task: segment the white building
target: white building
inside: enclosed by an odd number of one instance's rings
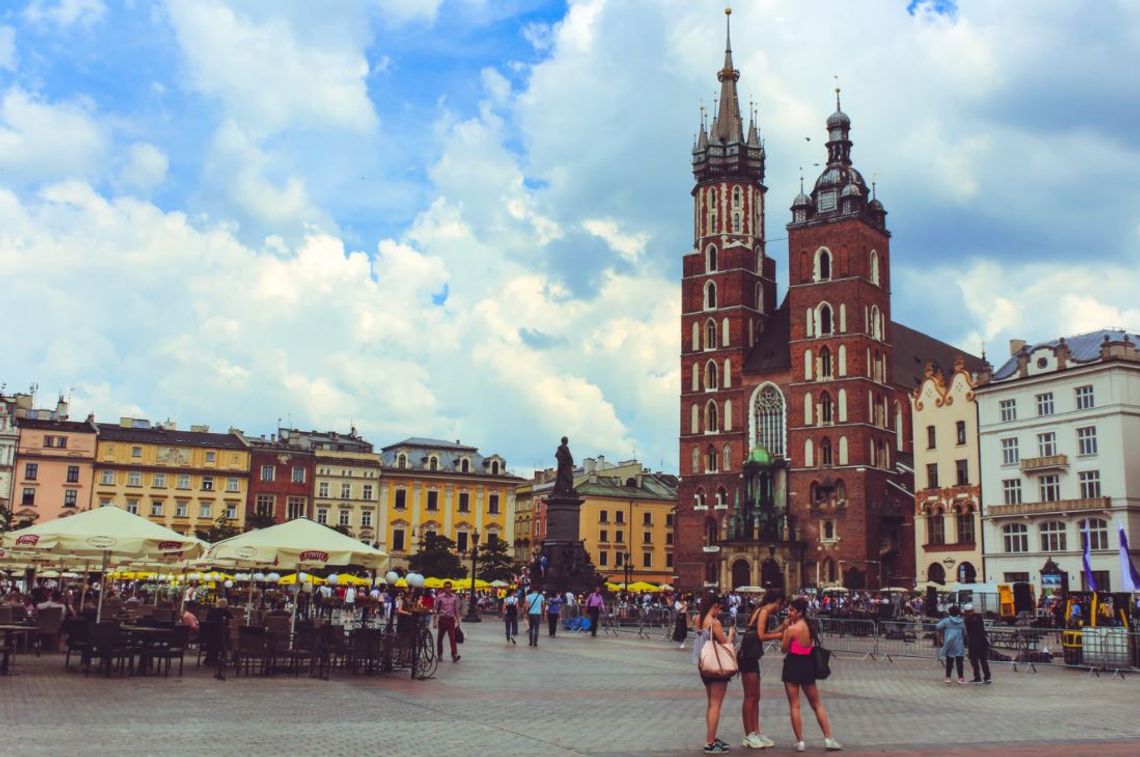
[[[1085,521],[1089,526],[1093,572],[1100,590],[1118,590],[1121,586],[1117,521],[1126,527],[1131,545],[1140,543],[1140,400],[1140,336],[1113,330],[1085,334],[1030,346],[1018,340],[1011,341],[1011,358],[991,375],[980,375],[977,390],[982,477],[984,558],[986,581],[1031,581],[1040,591],[1040,568],[1051,557],[1068,576],[1071,590],[1086,588],[1081,568]]]
[[[18,434],[12,405],[0,395],[0,509],[8,509],[12,492],[15,453],[17,448]]]

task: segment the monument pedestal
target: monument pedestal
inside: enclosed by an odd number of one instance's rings
[[[532,585],[545,591],[588,593],[601,581],[579,535],[580,508],[583,500],[575,491],[551,493],[546,499],[547,517],[547,538],[543,541],[539,558],[532,566],[530,573]]]

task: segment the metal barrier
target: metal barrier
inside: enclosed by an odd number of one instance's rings
[[[1089,676],[1111,671],[1111,677],[1124,678],[1124,673],[1140,671],[1140,633],[1130,631],[1125,627],[1087,627],[1065,630],[1062,635],[1062,659],[1065,666],[1088,669]]]
[[[822,645],[833,652],[849,652],[863,655],[863,659],[876,658],[877,652],[878,629],[873,621],[869,620],[827,618],[822,617],[817,619],[817,628]]]
[[[880,656],[889,661],[894,657],[911,657],[927,659],[938,659],[941,645],[938,641],[935,623],[902,621],[880,621],[877,625],[877,633],[874,656]]]

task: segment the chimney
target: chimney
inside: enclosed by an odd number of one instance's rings
[[[123,428],[131,428],[133,425],[133,420],[129,417],[120,417],[120,421],[119,425]]]
[[[190,431],[196,433],[209,433],[209,425],[191,425]]]
[[[1010,355],[1013,356],[1019,353],[1027,344],[1025,340],[1021,339],[1009,339],[1009,347]]]

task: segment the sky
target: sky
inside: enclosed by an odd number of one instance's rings
[[[0,309],[0,379],[9,393],[37,385],[42,406],[69,395],[73,416],[140,417],[269,435],[278,426],[347,430],[351,425],[380,446],[414,435],[456,439],[505,456],[516,472],[549,465],[563,433],[578,459],[599,454],[677,470],[681,259],[691,246],[690,152],[701,105],[711,106],[723,57],[724,5],[712,0],[190,0],[9,0],[0,5]],[[1010,338],[1040,340],[1112,326],[1140,330],[1137,265],[1140,234],[1140,5],[1129,2],[878,0],[857,3],[741,0],[733,7],[733,44],[741,97],[754,102],[767,152],[768,250],[786,284],[785,226],[801,169],[809,182],[817,175],[837,76],[852,129],[854,163],[876,186],[892,231],[893,318],[1001,364]]]

